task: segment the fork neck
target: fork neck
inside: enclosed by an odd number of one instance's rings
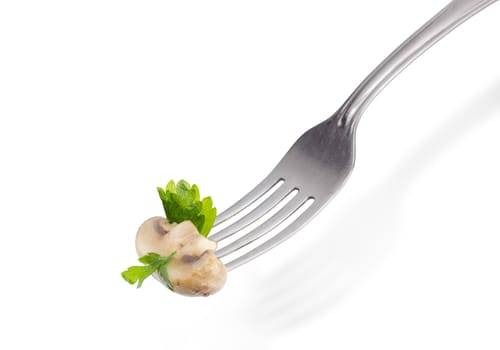
[[[355,130],[363,113],[372,101],[395,77],[424,52],[458,26],[486,7],[498,0],[453,0],[419,29],[397,48],[378,66],[369,75],[356,89],[336,113],[331,118],[336,121],[338,127],[346,127]]]

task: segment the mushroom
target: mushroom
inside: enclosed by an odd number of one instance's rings
[[[140,227],[136,236],[136,250],[140,257],[152,252],[164,256],[170,255],[174,250],[176,254],[167,267],[170,281],[174,291],[183,295],[198,296],[207,296],[213,294],[222,288],[225,283],[227,274],[224,265],[215,255],[216,243],[200,234],[191,221],[184,221],[180,223],[169,223],[165,217],[152,217],[144,222]]]

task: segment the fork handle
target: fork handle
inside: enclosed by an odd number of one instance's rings
[[[379,65],[373,70],[370,74],[356,89],[333,117],[337,119],[338,126],[345,127],[351,127],[355,129],[363,113],[372,101],[385,87],[389,83],[402,71],[417,58],[433,45],[465,21],[498,0],[453,0],[398,47]]]

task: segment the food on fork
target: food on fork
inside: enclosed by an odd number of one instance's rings
[[[212,205],[210,196],[200,200],[199,188],[182,180],[175,184],[173,180],[168,183],[165,189],[157,188],[167,217],[153,217],[145,221],[140,227],[136,235],[136,249],[142,266],[133,266],[122,273],[122,277],[131,284],[137,283],[138,289],[147,277],[153,275],[171,290],[180,294],[191,296],[208,296],[218,291],[224,286],[227,274],[224,265],[215,254],[216,242],[207,238],[209,232],[215,221],[216,209]]]

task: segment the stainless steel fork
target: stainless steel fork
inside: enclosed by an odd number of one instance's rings
[[[300,137],[266,178],[251,191],[217,217],[216,226],[234,217],[262,197],[273,188],[279,187],[256,207],[233,223],[209,237],[219,242],[239,232],[268,213],[287,197],[290,193],[295,192],[295,196],[266,220],[246,234],[227,245],[217,249],[216,254],[221,258],[234,253],[256,240],[264,240],[261,244],[224,264],[229,271],[251,260],[276,246],[293,235],[317,214],[333,197],[341,188],[346,181],[354,166],[355,138],[356,127],[363,113],[370,103],[383,89],[386,85],[419,56],[448,33],[471,17],[497,0],[453,0],[390,54],[357,88],[335,114],[323,122],[309,130]],[[296,213],[307,202],[313,202],[284,228],[279,225]],[[266,240],[264,235],[272,237]],[[269,233],[276,230],[276,234]]]

